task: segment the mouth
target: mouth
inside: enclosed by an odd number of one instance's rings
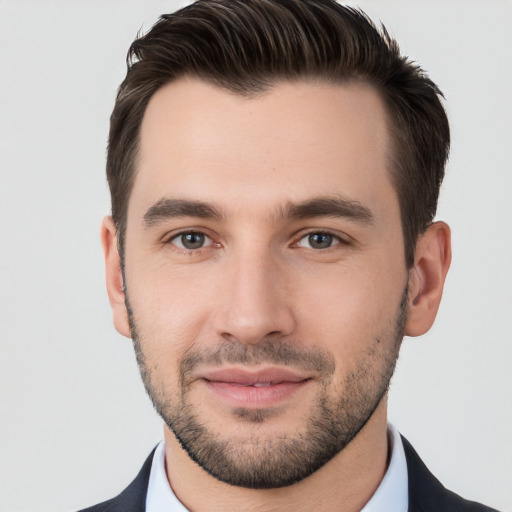
[[[199,380],[203,382],[206,387],[213,396],[230,406],[256,409],[261,408],[266,408],[282,404],[291,399],[298,391],[306,386],[311,380],[310,376],[300,374],[289,369],[276,367],[261,369],[253,371],[235,367],[209,371],[202,374]]]
[[[266,387],[276,385],[281,383],[283,382],[279,381],[277,382],[256,382],[252,384],[234,383],[230,383],[233,385],[256,387]]]

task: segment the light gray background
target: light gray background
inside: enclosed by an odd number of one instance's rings
[[[160,421],[153,412],[140,383],[130,343],[113,330],[104,284],[102,256],[98,237],[100,220],[110,210],[103,168],[107,127],[116,87],[124,75],[124,56],[142,23],[147,29],[160,13],[171,11],[186,2],[133,0],[0,0],[0,512],[68,511],[106,499],[118,492],[134,477],[147,453],[161,437]],[[406,339],[390,397],[390,417],[444,484],[469,498],[478,499],[502,510],[512,510],[512,51],[512,3],[506,0],[455,1],[367,0],[360,3],[375,20],[381,18],[410,55],[421,63],[445,92],[453,133],[453,148],[438,215],[452,225],[454,258],[437,324],[429,334],[419,339]]]

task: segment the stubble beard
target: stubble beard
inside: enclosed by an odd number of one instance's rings
[[[177,390],[170,391],[155,381],[150,362],[144,351],[145,344],[137,328],[135,316],[125,292],[126,302],[137,361],[145,388],[156,410],[190,458],[216,479],[234,486],[256,489],[265,489],[289,486],[311,475],[343,450],[364,427],[386,394],[395,368],[404,331],[407,314],[407,287],[403,293],[396,318],[386,333],[375,338],[366,355],[352,372],[346,375],[336,393],[329,391],[329,384],[335,371],[334,357],[319,349],[300,350],[288,342],[268,340],[256,345],[245,345],[239,342],[226,342],[209,351],[189,353],[180,362],[180,382]],[[304,427],[293,434],[262,436],[256,426],[264,424],[275,412],[271,409],[253,409],[239,408],[232,411],[235,421],[255,424],[254,433],[243,438],[224,439],[208,425],[200,420],[190,398],[190,383],[186,377],[195,366],[205,362],[212,364],[250,364],[267,363],[314,370],[324,378]]]

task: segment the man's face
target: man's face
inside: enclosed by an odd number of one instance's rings
[[[128,207],[125,261],[125,283],[131,328],[145,385],[155,405],[188,454],[214,477],[232,484],[256,488],[288,485],[311,474],[342,450],[365,425],[384,397],[398,355],[406,314],[407,279],[398,200],[387,168],[390,144],[383,105],[375,90],[362,84],[281,83],[263,95],[247,99],[197,80],[183,79],[163,87],[151,98],[142,125],[137,174]]]

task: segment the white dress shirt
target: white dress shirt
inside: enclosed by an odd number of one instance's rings
[[[407,466],[403,446],[399,432],[393,425],[388,424],[388,436],[391,453],[390,462],[384,477],[376,491],[360,512],[407,512],[408,506],[408,481]],[[146,499],[146,512],[189,512],[177,498],[168,482],[165,467],[165,446],[163,440],[157,447],[153,458]]]

